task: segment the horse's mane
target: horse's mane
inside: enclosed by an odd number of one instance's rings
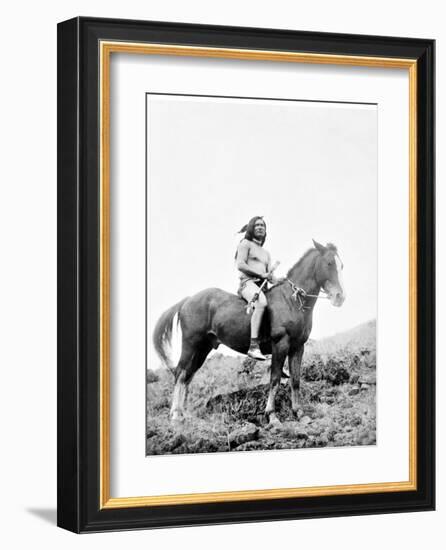
[[[287,277],[290,277],[291,274],[303,264],[306,260],[313,252],[317,252],[317,248],[313,247],[309,249],[308,249],[298,261],[289,269],[287,273]],[[337,248],[335,244],[331,243],[327,243],[325,247],[326,249],[331,251],[336,254],[337,252]]]
[[[318,251],[314,248],[309,248],[303,255],[288,271],[287,273],[287,277],[289,277],[294,270],[301,266],[308,257],[311,254],[316,251]]]

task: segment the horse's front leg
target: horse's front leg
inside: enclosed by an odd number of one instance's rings
[[[293,413],[297,415],[299,411],[299,400],[300,380],[300,376],[301,366],[304,349],[304,345],[302,345],[297,348],[290,351],[288,358],[289,367],[290,375],[289,384],[290,382],[291,395],[292,409]]]
[[[288,353],[289,347],[288,336],[284,335],[278,342],[273,343],[272,350],[271,376],[270,381],[269,394],[267,403],[265,413],[269,419],[269,424],[281,424],[275,412],[275,399],[282,375],[283,364]]]

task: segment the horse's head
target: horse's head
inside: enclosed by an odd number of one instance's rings
[[[343,285],[343,280],[342,275],[343,265],[338,253],[337,248],[332,244],[328,243],[325,247],[313,239],[313,243],[319,254],[316,264],[316,278],[317,282],[327,294],[332,305],[339,307],[343,304],[346,296]]]

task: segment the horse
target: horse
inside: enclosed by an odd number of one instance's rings
[[[313,240],[314,246],[307,251],[288,272],[286,277],[267,291],[267,306],[262,321],[259,337],[260,350],[265,354],[272,354],[269,390],[265,413],[270,424],[281,424],[275,412],[275,398],[283,372],[283,365],[288,356],[289,380],[293,413],[297,415],[299,410],[300,371],[304,348],[312,329],[313,308],[322,290],[333,306],[340,307],[345,299],[342,275],[343,266],[336,246],[330,242],[325,246]],[[212,349],[217,349],[221,343],[238,352],[246,355],[250,341],[250,316],[246,312],[246,302],[238,296],[218,288],[207,288],[190,297],[186,297],[163,313],[156,324],[153,334],[154,347],[164,364],[174,372],[175,381],[170,416],[172,421],[182,420],[190,382]],[[172,333],[175,323],[180,325],[182,337],[181,356],[175,369],[167,349],[171,345]]]

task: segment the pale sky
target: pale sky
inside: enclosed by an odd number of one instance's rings
[[[263,215],[267,226],[267,239],[264,246],[270,251],[273,259],[282,262],[276,274],[284,274],[312,244],[312,237],[322,243],[335,242],[344,265],[344,284],[348,298],[340,309],[321,299],[315,306],[312,338],[320,338],[345,330],[376,317],[377,283],[377,106],[309,102],[212,98],[148,95],[148,320],[149,366],[158,363],[151,345],[152,330],[160,314],[178,300],[208,287],[219,287],[232,292],[237,290],[237,274],[234,263],[234,253],[241,236],[235,233],[254,215]]]

